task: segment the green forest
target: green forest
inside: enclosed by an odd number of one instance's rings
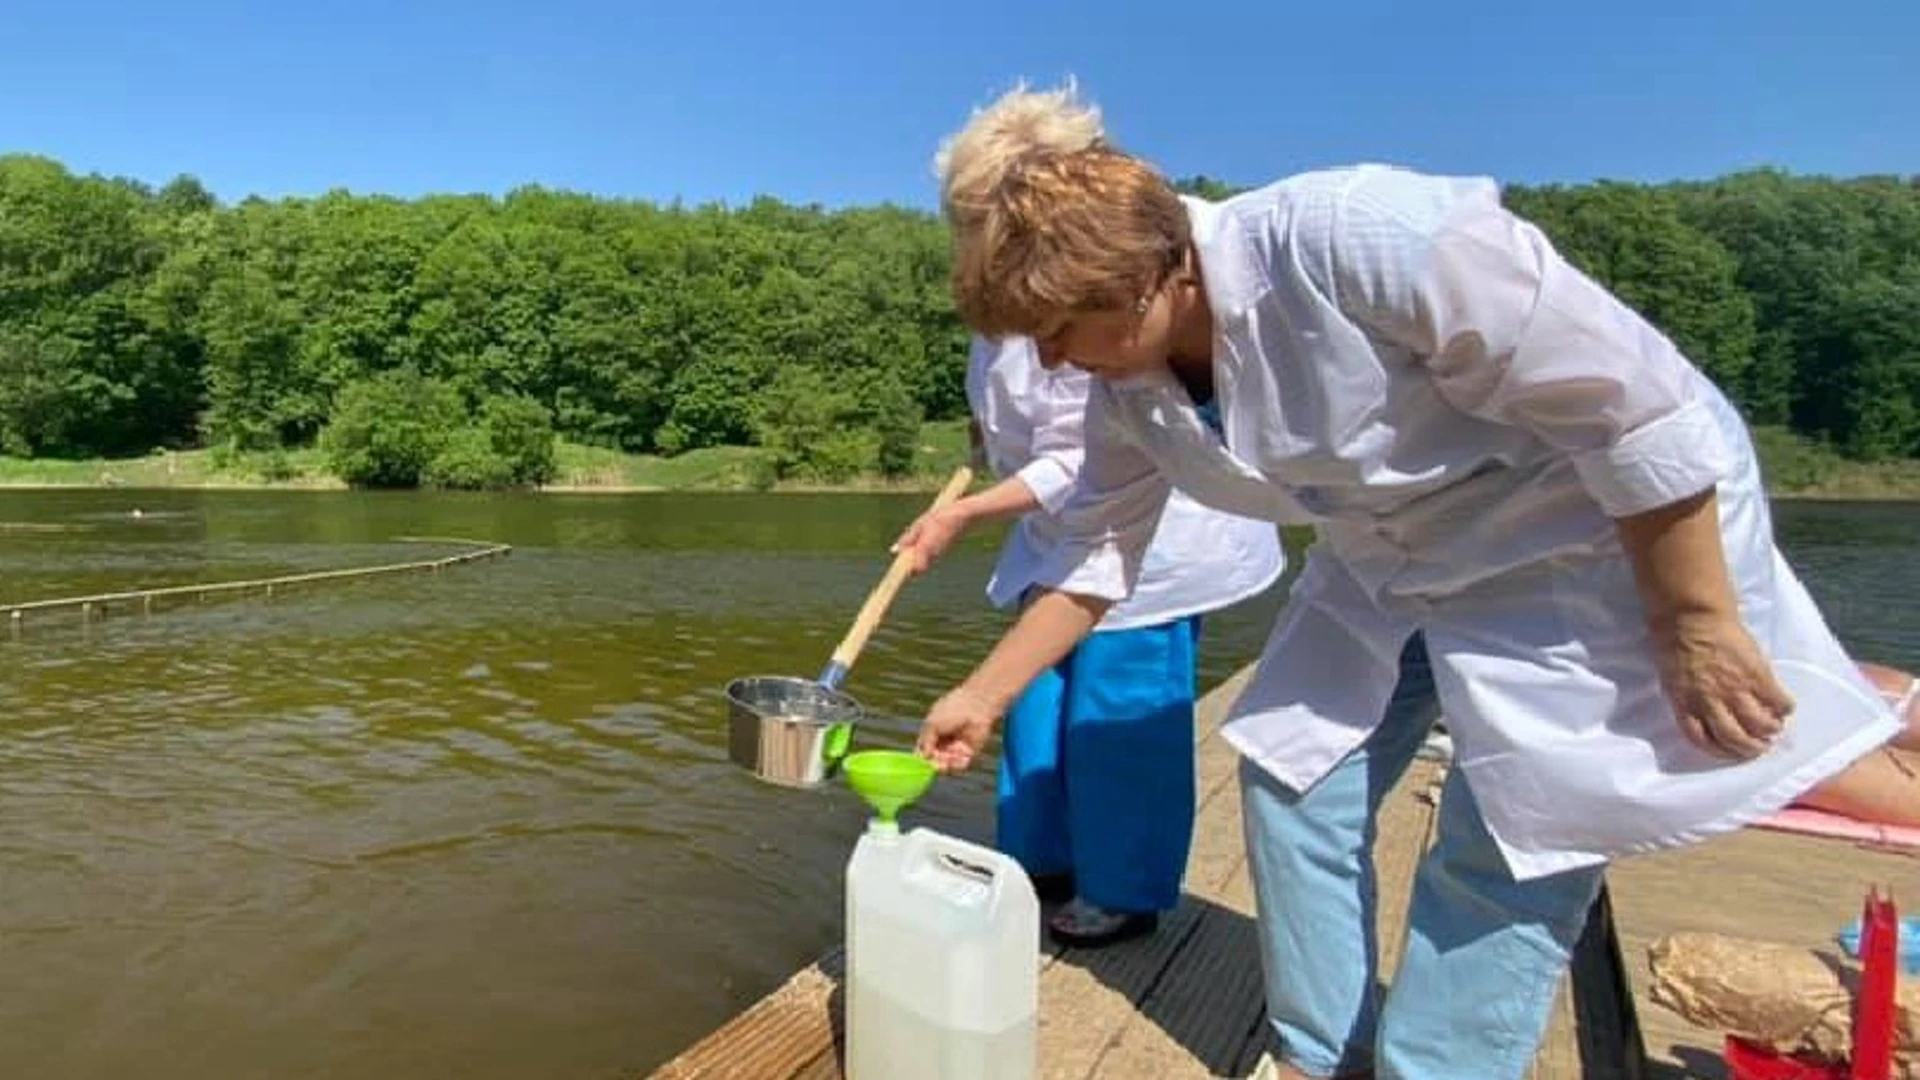
[[[665,461],[731,447],[751,484],[908,476],[922,469],[928,431],[964,417],[964,337],[946,293],[946,234],[931,213],[889,205],[831,210],[763,198],[741,207],[664,205],[526,187],[500,197],[452,194],[410,200],[351,193],[222,204],[189,175],[160,186],[75,172],[44,156],[0,156],[0,456],[22,461],[141,459],[192,450],[274,480],[310,459],[339,479],[365,486],[475,488],[545,485],[559,477],[565,455],[645,455]],[[1509,205],[1542,226],[1570,257],[1649,317],[1727,390],[1761,434],[1771,470],[1810,470],[1822,462],[1887,462],[1920,457],[1920,178],[1818,178],[1761,170],[1695,183],[1508,187]],[[1229,186],[1203,177],[1183,181],[1184,189],[1220,196]]]

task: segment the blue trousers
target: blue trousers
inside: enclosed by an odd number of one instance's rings
[[[1310,1076],[1329,1077],[1372,1067],[1378,1080],[1518,1080],[1526,1074],[1546,1025],[1560,979],[1603,877],[1603,867],[1586,867],[1520,883],[1511,876],[1458,769],[1450,769],[1442,791],[1435,843],[1417,869],[1402,960],[1384,1002],[1377,1001],[1376,890],[1369,850],[1379,806],[1413,759],[1440,710],[1423,637],[1416,635],[1403,651],[1398,684],[1382,723],[1366,741],[1307,792],[1294,792],[1247,759],[1241,765],[1243,811],[1251,874],[1255,886],[1269,1018],[1283,1058]]]
[[[1195,815],[1195,672],[1200,619],[1196,616],[1151,626],[1096,633],[1032,683],[1006,716],[998,781],[997,846],[1035,876],[1072,872],[1079,897],[1109,910],[1136,912],[1168,911],[1178,904]]]

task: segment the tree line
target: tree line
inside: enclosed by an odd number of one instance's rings
[[[537,483],[551,476],[553,439],[667,456],[710,445],[760,445],[780,475],[818,478],[911,469],[920,422],[963,417],[965,337],[946,294],[947,236],[933,214],[889,205],[830,210],[762,198],[742,207],[665,205],[525,187],[503,196],[443,195],[411,200],[345,193],[221,204],[189,175],[156,188],[128,179],[76,174],[44,156],[0,156],[0,454],[18,457],[129,457],[162,448],[208,447],[234,455],[319,445],[342,476],[362,484],[468,487]],[[1753,423],[1787,427],[1862,460],[1920,454],[1920,179],[1800,177],[1763,169],[1707,182],[1508,187],[1509,205],[1542,226],[1571,258],[1651,318],[1728,391]],[[1181,182],[1187,191],[1224,195],[1226,184],[1200,176]]]

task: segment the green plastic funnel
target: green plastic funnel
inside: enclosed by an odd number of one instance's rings
[[[850,788],[872,807],[881,822],[893,826],[899,810],[919,799],[930,786],[936,774],[932,762],[914,753],[891,750],[865,750],[848,755],[843,759],[842,768]]]

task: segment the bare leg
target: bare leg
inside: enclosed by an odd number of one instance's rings
[[[1902,670],[1868,662],[1858,662],[1857,666],[1861,672],[1895,708],[1901,710],[1907,728],[1888,744],[1897,749],[1920,753],[1920,695],[1915,676]]]
[[[1845,770],[1807,792],[1798,803],[1865,821],[1920,828],[1920,754],[1890,744],[1858,760]]]
[[[1859,670],[1896,709],[1902,710],[1907,727],[1885,745],[1804,794],[1796,803],[1861,820],[1884,824],[1920,827],[1920,696],[1915,693],[1915,677],[1905,671],[1861,661]]]

